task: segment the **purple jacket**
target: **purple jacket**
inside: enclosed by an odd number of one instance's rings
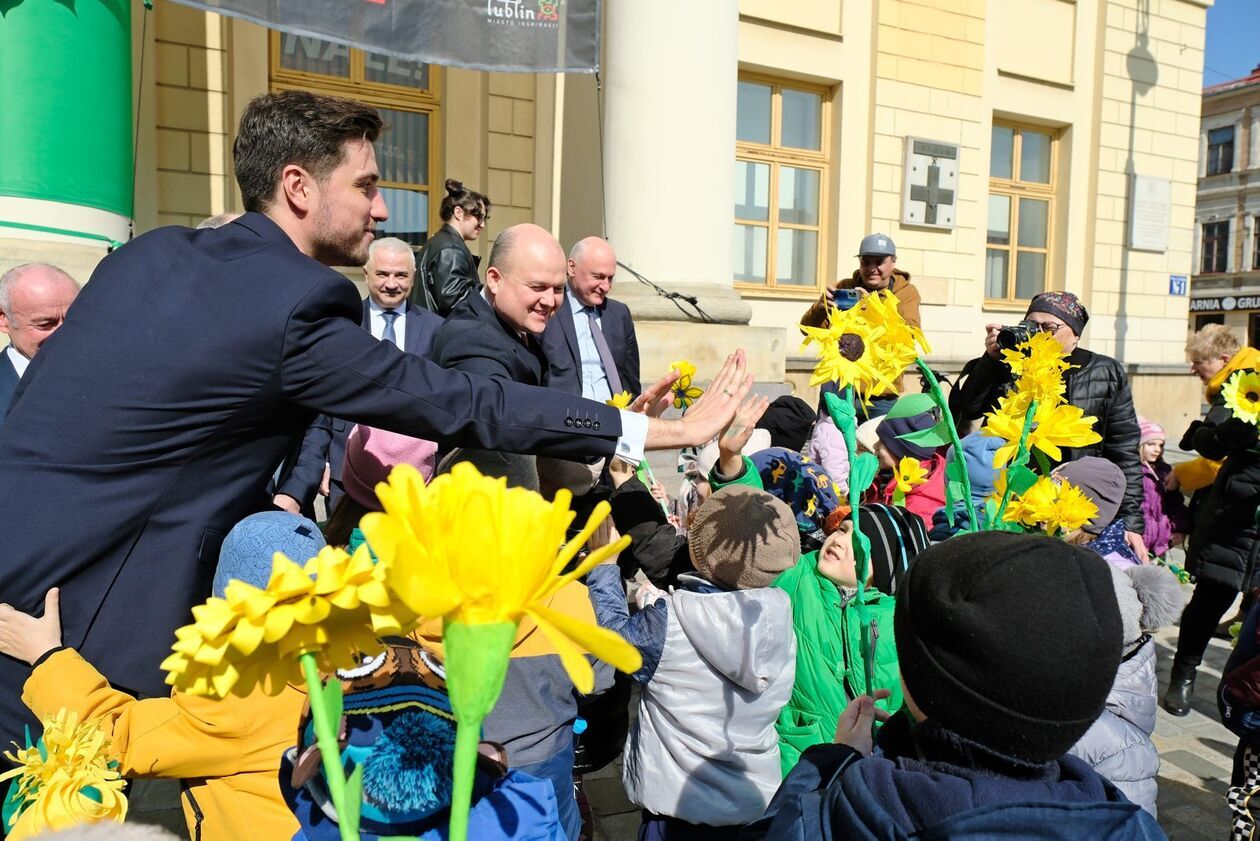
[[[1163,556],[1171,546],[1173,533],[1187,533],[1189,529],[1189,516],[1182,493],[1165,489],[1164,481],[1173,468],[1161,459],[1153,465],[1142,464],[1143,488],[1144,494],[1142,508],[1145,525],[1143,540],[1150,552],[1158,556]]]

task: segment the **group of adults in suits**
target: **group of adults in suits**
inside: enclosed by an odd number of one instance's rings
[[[395,342],[381,340],[363,328],[366,307],[349,280],[331,266],[364,265],[378,225],[388,218],[373,144],[384,126],[376,108],[350,100],[298,90],[259,95],[244,109],[234,143],[234,164],[246,214],[219,228],[163,227],[147,233],[105,256],[54,334],[40,345],[15,389],[0,431],[0,547],[0,607],[39,616],[51,587],[60,590],[62,644],[76,649],[116,686],[141,697],[167,695],[161,663],[193,606],[208,596],[223,537],[244,516],[273,507],[272,473],[320,414],[437,442],[444,448],[460,446],[578,460],[618,456],[635,464],[647,450],[702,445],[728,424],[753,385],[743,352],[735,350],[698,402],[679,420],[619,409],[582,396],[439,366]],[[0,656],[0,744],[21,739],[24,724],[39,728],[19,698],[31,664]],[[635,408],[663,405],[671,381],[667,376],[645,389]]]

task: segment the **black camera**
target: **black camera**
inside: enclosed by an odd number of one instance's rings
[[[1013,350],[1023,343],[1029,340],[1032,336],[1041,331],[1041,326],[1037,323],[1026,319],[1015,325],[1000,327],[995,341],[1000,349]]]

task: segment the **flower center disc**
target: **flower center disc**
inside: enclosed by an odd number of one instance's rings
[[[844,333],[840,338],[839,343],[839,352],[843,357],[852,362],[855,362],[863,355],[865,348],[864,340],[858,335],[853,333]]]

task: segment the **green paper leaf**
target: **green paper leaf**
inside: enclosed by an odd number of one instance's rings
[[[879,459],[873,454],[868,452],[858,455],[850,466],[849,479],[850,493],[859,495],[865,492],[873,483],[879,471]]]
[[[97,787],[88,785],[79,789],[79,793],[96,803],[102,803],[102,795]]]
[[[886,419],[891,419],[914,416],[935,408],[936,404],[931,395],[924,393],[904,395],[897,400],[886,415]]]
[[[1035,457],[1042,475],[1050,475],[1053,469],[1047,456],[1038,449],[1034,449],[1033,453]]]
[[[924,447],[935,448],[951,443],[948,423],[943,420],[938,422],[933,426],[927,429],[910,432],[897,436],[898,438]]]
[[[26,800],[18,794],[18,786],[15,782],[8,785],[8,791],[0,811],[0,817],[5,835],[9,834],[17,820],[28,804]],[[28,729],[28,747],[29,745],[29,727]]]
[[[1012,467],[1007,469],[1007,484],[1013,494],[1021,495],[1027,491],[1036,482],[1038,478],[1037,474],[1023,465]]]
[[[334,675],[323,682],[321,693],[325,702],[328,718],[333,731],[339,735],[340,723],[343,712],[343,692],[340,680]]]
[[[996,513],[998,506],[997,500],[991,499],[986,499],[984,508],[985,516],[985,530],[996,530]]]
[[[362,781],[364,768],[364,764],[358,764],[349,778],[346,782],[344,794],[344,802],[345,814],[338,813],[338,827],[348,830],[354,837],[358,838],[362,804]]]
[[[842,429],[842,422],[845,418],[851,422],[856,418],[856,412],[853,406],[847,401],[841,399],[839,395],[832,392],[826,392],[823,396],[825,405],[837,428]]]

